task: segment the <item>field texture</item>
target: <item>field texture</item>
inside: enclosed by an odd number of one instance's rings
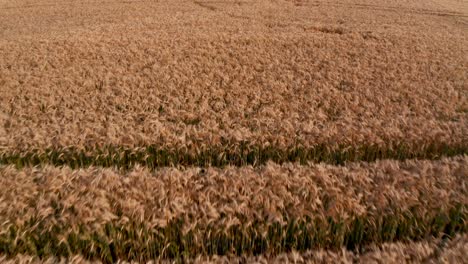
[[[39,256],[81,254],[87,257],[113,261],[120,259],[148,260],[159,256],[171,258],[192,257],[199,255],[250,254],[276,254],[294,249],[303,250],[314,248],[346,248],[358,250],[367,245],[389,241],[418,239],[443,234],[450,236],[467,231],[467,208],[468,200],[466,182],[468,167],[468,157],[431,161],[382,161],[370,164],[366,163],[350,164],[346,166],[317,165],[269,164],[255,168],[250,167],[217,169],[213,168],[205,169],[195,168],[183,170],[169,168],[151,172],[141,167],[123,173],[109,169],[91,168],[76,170],[52,167],[19,169],[9,166],[0,168],[0,184],[5,187],[0,197],[0,249],[11,254],[38,254]]]
[[[458,262],[467,251],[468,157],[468,3],[463,0],[338,0],[334,1],[292,0],[171,0],[0,0],[0,199],[0,261],[34,262],[41,260],[139,261],[176,259],[199,262],[278,262],[300,260],[304,262],[363,262],[385,260],[389,262]]]
[[[343,249],[334,251],[330,250],[327,251],[323,250],[307,251],[300,253],[294,251],[287,254],[284,253],[277,256],[260,256],[252,257],[224,256],[200,257],[184,259],[187,263],[211,263],[215,264],[236,263],[278,263],[294,263],[298,264],[307,263],[338,263],[342,264],[361,263],[369,263],[373,264],[384,263],[416,263],[420,262],[429,263],[464,263],[468,249],[468,236],[456,236],[452,241],[446,241],[433,239],[425,241],[408,243],[386,243],[379,247],[369,247],[363,252],[359,254]],[[83,257],[78,255],[67,258],[46,258],[41,260],[36,257],[30,256],[20,255],[13,258],[9,258],[0,256],[0,262],[8,264],[63,263],[100,263],[96,261],[90,261]],[[161,263],[172,263],[163,259],[157,259]],[[116,263],[130,263],[126,261],[119,261]]]

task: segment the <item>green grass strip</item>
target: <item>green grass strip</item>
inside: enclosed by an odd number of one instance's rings
[[[24,226],[10,226],[9,230],[3,230],[0,234],[0,253],[9,256],[20,254],[32,255],[40,257],[55,256],[65,257],[80,254],[89,259],[96,259],[110,263],[119,260],[128,260],[145,261],[160,257],[182,260],[199,255],[254,254],[274,254],[294,249],[300,251],[319,248],[338,249],[344,247],[355,250],[369,244],[386,242],[418,240],[434,236],[442,236],[451,237],[458,233],[464,233],[468,230],[466,205],[457,205],[448,210],[429,215],[418,215],[417,210],[372,216],[365,216],[342,221],[330,218],[310,219],[298,221],[290,218],[285,225],[254,222],[250,227],[235,226],[225,230],[213,226],[199,227],[183,235],[181,221],[172,221],[167,227],[148,229],[144,224],[132,223],[121,226],[111,223],[104,223],[101,232],[86,232],[84,227],[72,228],[65,223],[56,225],[51,228],[44,228],[40,221],[32,219]]]
[[[158,148],[157,146],[151,146],[136,148],[129,148],[118,146],[108,146],[100,148],[90,147],[81,151],[72,147],[64,149],[57,149],[35,150],[23,152],[11,152],[5,151],[0,154],[0,164],[13,164],[18,168],[48,164],[58,166],[68,166],[74,169],[92,166],[113,167],[129,169],[138,164],[153,169],[168,166],[205,166],[221,167],[228,166],[261,165],[270,160],[279,164],[286,162],[299,162],[303,164],[310,162],[322,162],[335,165],[342,165],[346,162],[353,162],[362,161],[371,162],[381,159],[394,159],[398,160],[413,159],[437,159],[443,156],[448,157],[468,154],[468,145],[431,144],[410,146],[405,144],[395,144],[383,147],[373,145],[363,146],[354,146],[342,145],[332,149],[326,145],[320,145],[308,148],[299,145],[285,149],[273,146],[264,147],[246,143],[242,144],[230,144],[219,146],[212,146],[199,150],[189,148],[171,149]]]

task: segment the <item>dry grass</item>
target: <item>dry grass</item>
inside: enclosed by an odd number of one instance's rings
[[[367,248],[365,252],[359,254],[345,249],[340,251],[324,250],[315,250],[313,251],[284,253],[277,256],[226,256],[199,257],[185,260],[188,263],[216,263],[218,264],[231,263],[337,263],[347,264],[348,263],[443,263],[465,263],[468,249],[468,239],[467,235],[460,235],[449,241],[432,239],[419,242],[405,243],[386,243],[380,246],[372,246]],[[7,264],[12,263],[28,264],[39,263],[102,263],[99,261],[91,261],[87,260],[82,256],[75,256],[67,258],[48,258],[40,260],[36,257],[19,255],[12,258],[0,257],[0,262]],[[159,263],[172,263],[174,262],[162,259],[155,259],[154,262]],[[123,264],[129,262],[123,261],[117,261]]]

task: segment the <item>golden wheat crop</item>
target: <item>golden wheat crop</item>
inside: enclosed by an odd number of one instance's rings
[[[188,228],[193,224],[207,225],[213,223],[227,226],[240,224],[240,218],[248,220],[245,224],[261,221],[282,223],[286,217],[298,219],[305,217],[328,216],[346,219],[352,216],[375,215],[412,209],[434,211],[456,204],[468,204],[466,181],[468,176],[468,159],[466,156],[438,161],[416,161],[398,162],[386,160],[375,163],[358,163],[345,166],[334,166],[319,164],[304,166],[291,164],[277,165],[272,163],[257,168],[247,167],[209,168],[205,169],[193,168],[182,170],[167,168],[151,172],[144,168],[139,168],[123,173],[110,169],[94,168],[73,170],[53,167],[16,169],[9,167],[0,167],[0,185],[4,187],[0,201],[0,222],[6,227],[11,224],[22,225],[29,219],[34,218],[44,222],[46,226],[62,222],[101,228],[101,223],[116,220],[123,224],[132,219],[143,222],[148,226],[165,226],[174,219],[185,219]],[[59,215],[55,208],[60,208]]]
[[[0,261],[36,262],[38,257],[49,262],[96,260],[107,262],[172,258],[192,262],[357,262],[455,262],[461,260],[466,247],[468,192],[468,4],[458,0],[342,0],[338,1],[286,0],[128,0],[0,0],[0,256]],[[444,247],[447,237],[459,237]]]
[[[72,2],[64,1],[17,1],[1,3],[0,34],[0,138],[3,151],[75,147],[99,148],[106,145],[131,147],[154,145],[167,149],[190,148],[206,148],[232,143],[246,142],[258,146],[274,145],[281,149],[299,144],[307,147],[325,144],[331,149],[338,145],[366,145],[391,146],[405,143],[415,148],[435,143],[467,147],[467,66],[465,13],[463,9],[455,12],[447,0],[445,5],[409,4],[399,12],[397,8],[362,6],[351,3],[328,3],[303,1],[299,4],[288,1],[220,1],[215,3],[199,1],[130,1],[126,3],[107,1]],[[391,27],[385,25],[398,18]]]
[[[419,242],[405,243],[387,243],[377,246],[369,246],[363,253],[359,254],[344,249],[340,251],[323,250],[309,251],[301,253],[296,252],[284,253],[277,256],[239,257],[222,257],[218,256],[207,258],[200,257],[192,262],[197,263],[278,263],[338,263],[342,264],[361,263],[369,263],[373,264],[382,263],[400,264],[405,263],[464,263],[466,258],[466,253],[468,249],[468,239],[467,235],[461,235],[456,237],[451,241],[443,241],[434,239]]]
[[[289,247],[303,250],[314,245],[328,247],[357,246],[361,243],[373,243],[396,239],[415,238],[438,234],[443,230],[450,233],[467,230],[466,220],[468,160],[466,156],[436,161],[382,161],[375,163],[358,163],[341,166],[314,164],[306,166],[290,164],[278,165],[271,163],[257,168],[245,167],[175,169],[167,168],[152,172],[144,168],[138,168],[125,172],[119,172],[111,169],[95,168],[73,170],[53,167],[16,169],[10,166],[0,168],[0,184],[5,189],[0,195],[0,243],[6,245],[14,241],[22,241],[6,247],[15,252],[30,251],[29,247],[45,250],[51,254],[80,253],[83,249],[90,257],[107,258],[114,249],[121,258],[132,258],[120,248],[127,243],[133,243],[134,250],[141,253],[134,258],[147,259],[161,254],[174,257],[183,254],[224,254],[230,252],[264,252],[277,253]],[[111,241],[116,248],[94,251],[88,248],[91,243],[103,243],[108,247]],[[164,245],[174,243],[175,239],[181,244],[163,251]],[[270,239],[269,244],[256,245],[256,239]],[[31,239],[40,234],[49,238],[44,241]],[[85,249],[76,248],[76,243],[86,245]],[[101,237],[96,242],[89,242],[94,236]],[[154,244],[153,248],[144,248],[147,243]],[[42,249],[44,242],[51,248]],[[238,246],[251,246],[240,250]]]
[[[380,246],[371,246],[366,249],[364,253],[359,254],[345,249],[339,251],[323,250],[306,251],[301,253],[297,252],[284,253],[277,256],[244,256],[240,257],[236,256],[210,256],[212,257],[201,256],[191,259],[185,259],[186,263],[202,264],[203,263],[223,264],[228,263],[295,263],[299,264],[306,263],[339,263],[343,264],[354,263],[390,263],[394,264],[411,263],[463,263],[466,258],[466,253],[468,250],[468,239],[467,235],[458,235],[451,240],[447,241],[433,239],[418,242],[406,243],[397,242],[395,243],[386,243]],[[82,256],[75,256],[67,258],[54,258],[52,257],[41,260],[34,256],[28,256],[21,255],[11,258],[4,256],[0,258],[0,262],[7,264],[14,263],[24,264],[45,263],[102,263],[99,261],[92,261],[88,260]],[[151,263],[174,263],[172,261],[161,259],[155,259]],[[137,263],[135,262],[119,261],[116,263]]]

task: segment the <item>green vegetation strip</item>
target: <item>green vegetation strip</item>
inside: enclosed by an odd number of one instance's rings
[[[206,166],[221,167],[229,165],[237,166],[250,165],[261,165],[269,161],[281,164],[285,162],[299,162],[303,164],[310,162],[322,162],[335,165],[342,165],[346,162],[353,162],[362,161],[371,162],[381,159],[394,159],[398,160],[415,159],[438,159],[443,156],[448,157],[468,154],[468,145],[450,145],[437,143],[416,145],[400,144],[395,144],[384,147],[372,145],[366,146],[354,146],[342,145],[332,148],[325,144],[312,147],[306,147],[299,145],[287,148],[283,148],[272,146],[263,147],[247,143],[242,144],[230,144],[219,146],[211,146],[203,149],[187,148],[172,149],[153,146],[134,148],[129,148],[118,146],[108,146],[100,148],[89,148],[82,150],[72,147],[64,149],[53,149],[25,151],[5,151],[0,154],[0,164],[14,165],[18,168],[48,164],[56,166],[68,166],[74,169],[92,166],[113,167],[128,169],[138,164],[152,169],[165,166]]]
[[[58,223],[51,228],[43,228],[40,221],[32,219],[23,226],[11,226],[0,233],[0,253],[9,256],[24,254],[42,257],[53,256],[62,256],[66,257],[81,254],[89,259],[98,259],[109,263],[118,260],[136,260],[143,261],[161,257],[181,259],[202,255],[221,255],[232,254],[239,255],[276,254],[294,249],[300,251],[319,248],[338,249],[345,247],[349,249],[357,249],[366,245],[386,242],[418,240],[433,236],[451,237],[458,233],[464,233],[468,230],[466,205],[459,204],[448,210],[441,211],[437,214],[419,215],[416,210],[371,216],[364,216],[341,221],[328,218],[307,219],[298,221],[291,219],[284,224],[255,222],[248,227],[234,226],[226,230],[215,226],[199,227],[183,234],[182,221],[173,221],[163,228],[148,228],[144,224],[133,222],[120,226],[113,223],[103,223],[101,232],[87,232],[85,227],[72,227],[66,223]]]

